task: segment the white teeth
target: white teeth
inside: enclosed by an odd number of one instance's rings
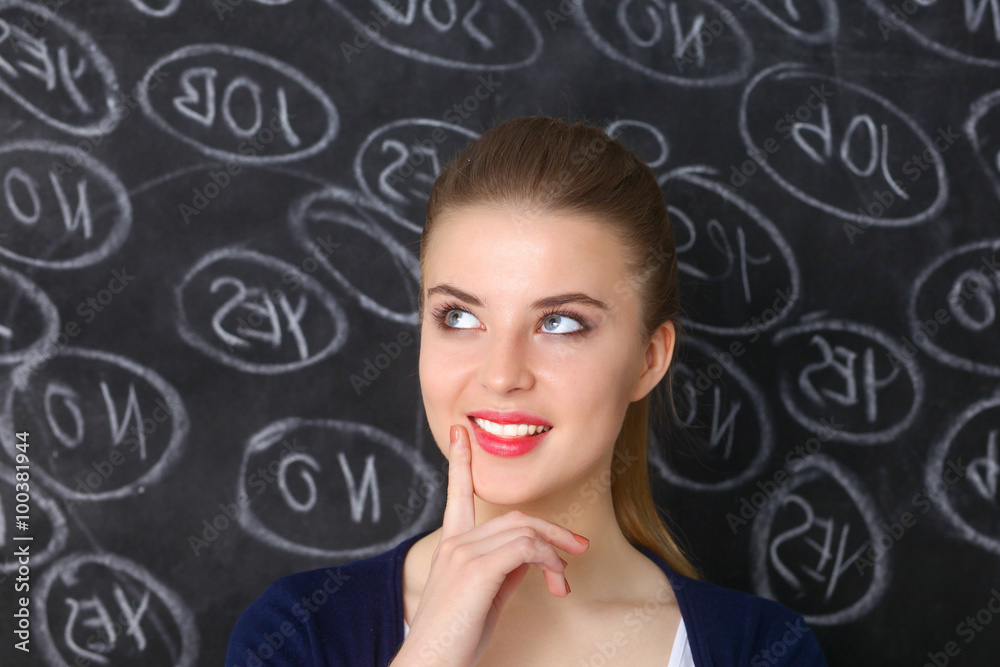
[[[503,425],[479,418],[472,417],[480,427],[493,434],[504,437],[515,437],[534,434],[544,432],[552,428],[551,426],[522,424],[509,424]]]

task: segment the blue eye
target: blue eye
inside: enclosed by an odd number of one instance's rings
[[[461,309],[451,308],[438,317],[439,321],[444,322],[448,328],[457,328],[461,329],[466,328],[474,328],[474,326],[463,327],[458,324],[462,319],[464,315],[470,318],[475,319],[469,312]]]
[[[543,332],[564,336],[578,335],[587,332],[590,328],[585,319],[572,313],[559,311],[548,311],[541,318],[541,328]],[[460,326],[461,321],[467,316],[473,321],[478,322],[474,315],[464,308],[453,303],[449,303],[441,306],[433,312],[433,317],[439,328],[447,331],[478,328],[473,323],[468,326]],[[554,321],[554,329],[550,327]]]
[[[575,329],[559,331],[548,330],[549,333],[553,333],[566,334],[578,332],[584,329],[583,325],[574,318],[566,314],[555,312],[553,312],[546,315],[543,320],[543,328],[548,323],[554,320],[558,321],[561,320],[568,323],[573,323],[577,326]]]

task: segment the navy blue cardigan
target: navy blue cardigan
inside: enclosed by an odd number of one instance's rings
[[[226,667],[260,667],[264,665],[287,667],[323,666],[384,667],[390,663],[404,640],[402,580],[404,557],[412,544],[432,531],[428,530],[402,541],[397,547],[380,555],[339,566],[305,571],[278,578],[239,616],[229,640]],[[659,556],[641,545],[634,545],[662,568],[673,588],[686,628],[696,667],[772,666],[823,667],[827,664],[815,636],[798,613],[777,602],[686,577],[670,568]]]

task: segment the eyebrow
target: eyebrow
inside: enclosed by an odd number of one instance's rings
[[[559,306],[571,303],[579,303],[592,306],[605,311],[611,310],[604,302],[579,292],[555,295],[542,298],[531,304],[531,309],[535,310]],[[478,307],[483,307],[483,302],[475,296],[446,283],[429,288],[426,293],[428,298],[436,294],[445,294]]]

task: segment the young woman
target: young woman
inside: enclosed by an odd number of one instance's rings
[[[827,665],[817,641],[801,616],[778,603],[702,581],[656,512],[646,466],[646,436],[651,392],[669,390],[679,299],[675,247],[662,191],[647,164],[595,127],[543,117],[520,117],[499,124],[473,142],[440,173],[430,195],[420,249],[421,272],[419,378],[430,431],[450,464],[443,526],[411,537],[387,553],[336,568],[320,569],[279,578],[242,614],[230,640],[227,665],[531,666],[620,664],[634,666]]]

